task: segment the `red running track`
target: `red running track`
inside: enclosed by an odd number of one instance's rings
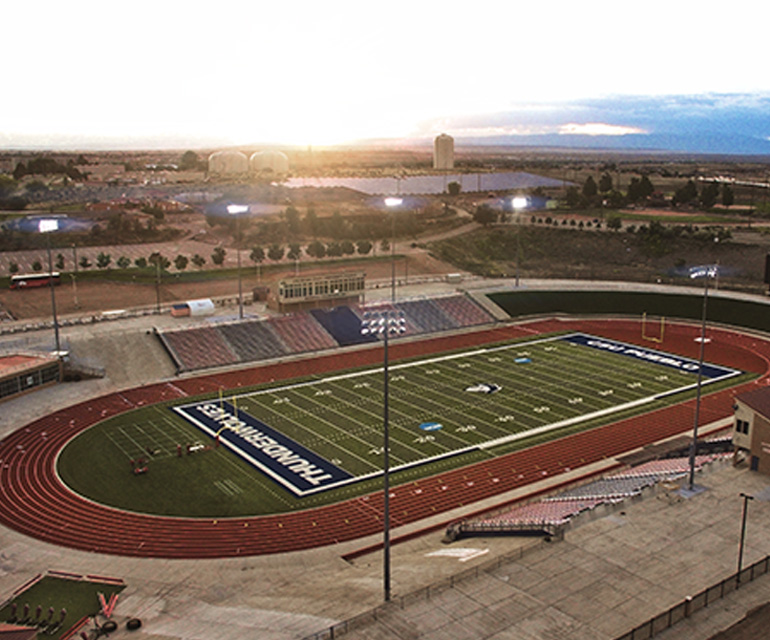
[[[43,541],[82,550],[127,556],[186,559],[232,557],[293,551],[351,540],[382,531],[383,492],[379,492],[312,510],[277,515],[216,520],[149,516],[110,508],[78,497],[59,481],[55,469],[58,452],[78,433],[105,418],[142,405],[206,392],[377,363],[383,358],[379,347],[147,386],[82,402],[30,423],[0,442],[0,524]],[[691,401],[635,418],[625,420],[470,466],[392,488],[390,505],[393,528],[527,485],[692,429],[695,403]],[[542,320],[483,331],[422,341],[390,344],[392,358],[422,355],[558,330],[584,331],[632,343],[642,343],[639,321]],[[732,415],[733,395],[766,382],[770,367],[770,341],[722,329],[710,329],[706,360],[760,374],[760,379],[739,388],[703,396],[699,421],[704,424]],[[699,327],[669,324],[661,349],[697,359]]]

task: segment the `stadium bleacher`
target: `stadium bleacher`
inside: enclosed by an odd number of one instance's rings
[[[268,321],[289,349],[294,353],[300,353],[306,351],[315,351],[337,347],[337,343],[325,329],[316,322],[313,317],[306,313],[296,313],[270,318]]]
[[[531,503],[514,509],[498,516],[481,521],[482,526],[497,528],[504,526],[511,526],[524,527],[532,525],[539,526],[546,525],[559,526],[565,524],[573,517],[584,511],[592,509],[603,501],[599,499],[573,499],[572,500],[544,501]]]
[[[397,303],[397,309],[404,312],[414,330],[415,333],[431,333],[458,328],[459,326],[453,318],[449,317],[444,313],[429,299],[422,300],[411,300]]]
[[[319,323],[337,342],[339,346],[348,346],[373,342],[378,339],[370,334],[365,335],[361,334],[361,319],[347,305],[330,309],[314,309],[309,312]]]
[[[230,346],[226,343],[215,327],[204,326],[195,328],[163,332],[157,334],[179,369],[183,371],[193,370],[237,363],[237,357]]]
[[[456,321],[458,327],[469,327],[486,324],[490,323],[493,319],[491,315],[484,309],[479,306],[474,300],[467,296],[463,295],[454,295],[434,299],[433,302],[439,309]]]
[[[391,304],[378,304],[372,307],[362,306],[341,306],[330,309],[318,309],[259,319],[166,331],[156,330],[156,333],[180,372],[266,360],[284,356],[340,347],[377,342],[379,338],[373,335],[361,335],[361,324],[364,313],[371,308],[381,311],[403,311],[406,319],[404,336],[436,333],[493,323],[494,317],[463,293],[439,298],[406,300]]]
[[[216,327],[220,334],[236,355],[239,362],[250,362],[283,356],[289,354],[290,350],[283,342],[269,323],[261,320],[240,323],[226,324]]]
[[[553,496],[522,505],[517,505],[499,513],[489,516],[481,516],[468,521],[452,525],[450,535],[454,537],[462,535],[478,535],[487,533],[520,532],[524,530],[534,530],[552,533],[578,515],[603,504],[616,503],[640,494],[643,490],[660,482],[668,481],[685,476],[690,470],[689,456],[650,461],[629,469],[613,473],[585,484],[564,490]],[[711,462],[733,454],[696,455],[695,467],[698,471]]]

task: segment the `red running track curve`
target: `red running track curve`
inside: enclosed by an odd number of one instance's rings
[[[40,540],[76,549],[124,556],[187,559],[233,557],[293,551],[351,540],[382,531],[383,492],[379,492],[320,508],[287,514],[214,520],[150,516],[111,508],[85,500],[72,492],[57,478],[56,465],[57,453],[78,433],[103,419],[143,405],[218,390],[381,362],[381,348],[374,348],[151,385],[108,395],[63,409],[26,425],[0,442],[0,524]],[[652,442],[692,429],[695,403],[691,401],[455,470],[392,488],[390,505],[393,528],[465,505],[620,454]],[[390,344],[392,358],[423,355],[559,330],[583,331],[632,343],[641,343],[640,323],[632,321],[551,319],[420,341]],[[767,382],[770,365],[770,340],[722,329],[709,329],[707,360],[760,374],[760,379],[737,388],[703,396],[699,422],[705,424],[731,415],[734,394]],[[662,350],[697,359],[700,327],[668,323]]]

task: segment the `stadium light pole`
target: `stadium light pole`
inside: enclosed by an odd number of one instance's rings
[[[72,280],[74,305],[76,309],[80,308],[77,292],[77,283],[78,268],[77,259],[76,244],[73,243],[72,245],[73,259],[73,273],[70,274]]]
[[[395,302],[395,217],[395,210],[403,204],[403,199],[399,196],[391,196],[384,199],[385,206],[389,209],[391,218],[391,302]]]
[[[50,234],[58,230],[59,226],[58,220],[54,219],[41,219],[38,224],[38,231],[46,235],[46,240],[49,274],[49,285],[51,296],[51,300],[55,341],[55,346],[57,357],[60,357],[61,350],[59,328],[56,306],[54,284]]]
[[[235,217],[237,227],[236,231],[237,253],[238,290],[239,310],[239,319],[244,319],[242,287],[241,258],[240,242],[240,219],[241,215],[249,211],[249,207],[246,205],[231,204],[227,206],[227,213]]]
[[[517,242],[516,247],[516,262],[515,285],[518,289],[520,282],[520,212],[528,206],[528,199],[524,196],[516,196],[512,198],[511,204],[516,216],[516,238]]]
[[[390,334],[403,334],[406,330],[404,311],[384,310],[375,312],[368,311],[364,312],[361,328],[362,335],[381,335],[383,339],[383,487],[384,495],[383,518],[383,579],[384,601],[391,601],[390,516],[390,479],[389,412],[389,356],[388,347]]]
[[[743,557],[747,518],[748,501],[754,499],[754,497],[745,493],[741,492],[739,496],[743,498],[742,519],[739,547],[738,561],[736,581],[736,590],[740,586]]]
[[[708,294],[708,287],[709,279],[716,276],[718,269],[718,265],[707,265],[703,266],[693,267],[690,271],[690,279],[704,278],[704,292],[702,310],[701,328],[698,371],[697,375],[696,394],[696,401],[693,432],[693,437],[690,448],[689,465],[690,466],[688,487],[691,492],[694,488],[695,461],[697,448],[698,427],[700,411],[702,384],[702,371],[704,360],[704,350],[706,339],[706,325]]]

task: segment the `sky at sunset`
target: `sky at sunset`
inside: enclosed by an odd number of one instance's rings
[[[664,127],[692,127],[716,116],[730,111],[732,125],[764,140],[770,137],[770,76],[763,70],[770,5],[738,0],[723,6],[690,1],[629,3],[594,0],[562,2],[480,1],[454,4],[415,0],[374,3],[344,0],[275,2],[144,0],[122,3],[87,0],[41,0],[4,6],[4,99],[0,101],[0,149],[31,145],[126,146],[274,144],[305,145],[341,144],[363,139],[412,138],[429,139],[441,132],[476,138],[528,135],[619,135],[657,133]]]

